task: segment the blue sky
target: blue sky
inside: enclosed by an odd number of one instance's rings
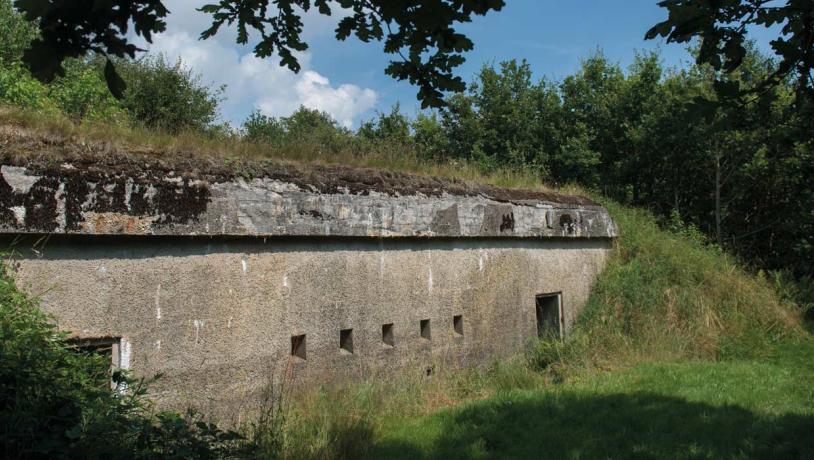
[[[420,107],[415,97],[416,89],[406,82],[398,82],[383,74],[389,58],[383,52],[380,43],[362,43],[353,38],[341,43],[332,38],[336,19],[309,13],[305,18],[305,37],[311,48],[301,56],[303,70],[296,75],[278,66],[274,58],[262,60],[252,57],[251,46],[236,46],[233,32],[221,33],[214,39],[199,41],[196,36],[208,25],[208,17],[193,10],[203,2],[188,0],[166,0],[172,13],[168,21],[168,31],[157,38],[149,50],[163,53],[173,60],[178,59],[200,74],[204,82],[227,85],[222,118],[237,125],[254,109],[275,116],[287,115],[301,105],[327,111],[342,124],[351,127],[398,102],[406,113],[415,113]],[[536,77],[559,79],[575,71],[581,60],[599,48],[612,60],[626,66],[632,61],[636,50],[660,49],[665,65],[678,67],[689,59],[683,45],[666,45],[662,39],[645,41],[643,37],[648,28],[666,18],[666,11],[658,6],[656,0],[508,0],[502,11],[477,18],[459,29],[475,41],[475,49],[466,55],[467,62],[456,72],[468,82],[483,64],[515,58],[528,60]],[[764,32],[755,37],[761,39],[768,35]]]

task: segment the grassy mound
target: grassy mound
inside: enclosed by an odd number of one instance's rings
[[[662,229],[650,213],[603,200],[621,230],[614,255],[598,280],[572,334],[565,341],[543,342],[532,354],[541,366],[594,367],[606,369],[647,361],[694,359],[718,360],[728,358],[765,356],[771,353],[775,344],[786,338],[802,334],[799,308],[780,296],[770,280],[747,272],[733,257],[706,243],[698,231],[674,222],[669,230]]]

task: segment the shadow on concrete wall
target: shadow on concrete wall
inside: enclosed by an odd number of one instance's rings
[[[385,443],[374,446],[370,456],[377,458],[550,458],[554,459],[577,458],[754,458],[791,459],[814,458],[814,417],[801,415],[770,416],[757,414],[736,406],[715,406],[647,393],[622,394],[591,396],[565,393],[522,401],[481,402],[461,411],[439,416],[441,437],[420,449],[408,443]]]
[[[95,235],[0,235],[0,251],[22,258],[34,258],[46,260],[102,260],[110,258],[142,259],[160,256],[184,257],[211,254],[248,254],[314,251],[328,252],[339,251],[354,251],[359,252],[440,250],[445,251],[481,249],[610,249],[613,241],[604,238],[582,239],[547,238],[448,238],[444,237],[418,238],[307,237],[282,236],[265,238],[261,237],[159,236]]]

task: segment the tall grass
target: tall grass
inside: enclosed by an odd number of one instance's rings
[[[440,162],[420,157],[411,145],[372,140],[350,135],[334,135],[323,138],[299,138],[279,145],[246,139],[237,132],[229,130],[215,130],[210,132],[186,131],[173,134],[122,124],[113,124],[97,120],[88,120],[77,123],[58,113],[33,111],[0,105],[0,125],[6,135],[14,135],[16,130],[20,135],[39,137],[48,141],[67,141],[86,147],[87,155],[109,155],[115,152],[127,155],[145,155],[177,163],[212,162],[230,167],[239,175],[251,176],[254,169],[265,160],[278,160],[302,163],[333,164],[367,167],[496,185],[501,187],[549,190],[538,176],[528,170],[500,169],[487,172],[467,161]]]
[[[535,351],[537,364],[583,368],[590,367],[606,369],[647,361],[694,359],[714,360],[765,355],[782,339],[801,333],[800,321],[801,311],[792,303],[782,298],[765,276],[751,274],[733,257],[705,241],[699,232],[679,225],[668,231],[661,228],[655,217],[643,210],[627,208],[611,201],[599,199],[609,210],[619,227],[620,236],[615,245],[614,255],[598,280],[573,332],[564,342],[542,342]]]

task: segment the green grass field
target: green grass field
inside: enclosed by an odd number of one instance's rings
[[[781,344],[768,359],[718,362],[686,362],[643,364],[624,370],[598,374],[563,385],[553,385],[548,388],[504,391],[486,399],[418,418],[400,418],[384,426],[370,453],[375,458],[814,458],[814,340],[808,338]]]

